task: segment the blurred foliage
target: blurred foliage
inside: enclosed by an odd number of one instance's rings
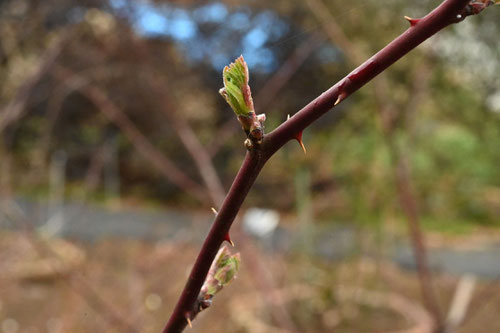
[[[353,67],[340,49],[325,39],[264,109],[259,109],[259,93],[264,85],[297,48],[313,34],[323,34],[322,26],[302,1],[236,1],[202,2],[198,1],[56,0],[40,1],[10,0],[0,2],[0,105],[4,119],[7,111],[22,103],[18,118],[9,122],[1,134],[2,187],[23,195],[47,191],[51,155],[63,149],[68,157],[66,175],[69,188],[85,187],[103,146],[115,142],[120,197],[196,208],[197,201],[172,184],[135,150],[133,143],[79,88],[83,84],[73,77],[58,74],[62,68],[82,78],[105,94],[159,150],[195,181],[202,183],[197,168],[176,133],[173,123],[164,110],[184,119],[207,149],[221,145],[212,160],[225,188],[229,187],[244,155],[243,134],[236,132],[225,139],[220,131],[229,120],[237,130],[239,125],[217,92],[222,85],[221,72],[223,67],[242,53],[250,66],[250,84],[256,100],[256,111],[267,115],[268,132],[350,71]],[[297,145],[289,144],[273,158],[263,172],[249,198],[249,203],[292,212],[296,198],[282,193],[294,193],[294,174],[305,168],[310,169],[312,203],[315,216],[322,220],[373,223],[400,214],[395,196],[393,162],[388,151],[388,139],[409,155],[413,183],[425,221],[465,221],[472,223],[494,224],[500,222],[500,114],[499,9],[494,7],[436,36],[384,73],[388,81],[388,94],[398,111],[393,134],[389,139],[381,128],[372,83],[364,88],[306,131],[303,138],[309,152],[305,157]],[[349,40],[367,53],[374,53],[408,27],[403,15],[418,17],[434,7],[438,1],[424,2],[359,0],[350,2],[326,1],[334,18]],[[85,192],[88,197],[101,198],[105,188],[107,162],[97,170],[99,183]],[[431,72],[426,79],[419,83],[419,75],[424,68]],[[161,94],[152,86],[159,81],[165,86]],[[415,100],[416,88],[423,97]]]

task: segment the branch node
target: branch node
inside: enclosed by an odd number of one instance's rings
[[[455,16],[456,20],[455,22],[457,23],[464,20],[467,16],[476,15],[480,13],[485,9],[490,6],[495,5],[500,3],[500,1],[496,0],[471,0],[460,13]]]

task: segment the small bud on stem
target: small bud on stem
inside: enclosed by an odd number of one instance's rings
[[[214,296],[219,292],[235,278],[241,261],[239,253],[232,254],[226,246],[222,246],[219,250],[215,258],[212,263],[204,283],[198,295],[197,300],[192,310],[186,313],[185,317],[189,327],[192,327],[192,320],[194,320],[198,313],[206,309],[211,306]],[[229,234],[226,233],[225,240],[229,242],[234,246],[233,242],[229,239]]]
[[[475,15],[480,13],[481,12],[487,7],[500,3],[500,1],[486,0],[474,0],[469,2],[469,3],[466,7],[467,14],[471,15]]]

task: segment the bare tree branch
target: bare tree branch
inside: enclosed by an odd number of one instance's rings
[[[194,161],[211,198],[213,203],[218,207],[221,205],[226,193],[221,182],[207,149],[201,144],[196,135],[184,117],[177,116],[176,110],[170,101],[166,93],[169,90],[166,84],[156,77],[148,74],[147,78],[154,91],[161,97],[162,102],[161,112],[170,120],[170,124],[174,129],[186,149]]]
[[[73,77],[82,83],[79,85],[74,85],[75,89],[79,91],[93,102],[107,118],[118,126],[132,143],[140,154],[146,159],[171,182],[188,193],[201,202],[206,202],[206,193],[203,188],[192,180],[179,169],[162,153],[156,148],[152,144],[139,130],[131,121],[101,90],[91,85],[83,78],[66,69],[59,67],[53,72],[60,78]]]
[[[44,77],[53,66],[57,58],[68,41],[71,34],[71,30],[65,33],[47,49],[41,57],[40,63],[34,74],[22,85],[15,96],[5,107],[0,118],[0,133],[2,133],[6,127],[20,118],[23,114],[27,102],[34,89],[42,77]]]

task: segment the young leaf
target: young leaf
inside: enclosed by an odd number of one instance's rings
[[[233,255],[225,245],[219,251],[212,264],[204,284],[201,290],[199,297],[206,300],[208,295],[211,298],[234,279],[239,268],[240,260],[240,254],[238,253]]]
[[[242,55],[232,63],[224,68],[223,73],[223,78],[224,88],[220,89],[219,92],[231,107],[237,116],[249,116],[250,113],[254,111],[253,101],[250,88],[248,84],[249,76],[248,67]]]

